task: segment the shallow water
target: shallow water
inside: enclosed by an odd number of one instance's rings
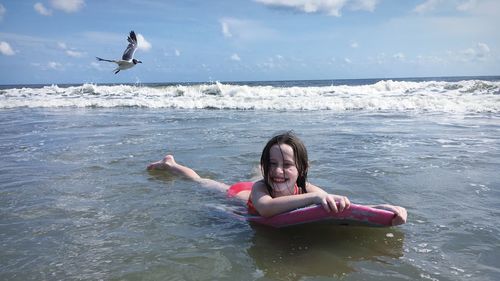
[[[0,239],[0,280],[333,280],[498,280],[500,276],[499,178],[500,156],[500,117],[494,113],[473,114],[345,111],[198,110],[127,108],[17,108],[0,110]],[[292,129],[306,142],[311,160],[310,181],[334,193],[347,195],[355,203],[391,203],[407,207],[410,221],[405,225],[391,228],[369,228],[315,225],[278,230],[249,225],[232,215],[231,210],[239,207],[238,202],[226,199],[224,195],[205,190],[196,184],[164,173],[145,171],[146,165],[168,153],[174,153],[178,162],[189,165],[204,176],[230,183],[248,179],[252,176],[265,143],[274,133]]]

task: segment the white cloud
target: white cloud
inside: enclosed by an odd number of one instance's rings
[[[477,44],[478,55],[481,57],[483,57],[489,55],[490,51],[490,49],[488,45],[485,43],[481,43],[481,42]]]
[[[226,37],[232,37],[232,35],[229,28],[229,22],[226,20],[222,20],[221,22],[222,32],[225,38]]]
[[[293,9],[301,11],[307,13],[325,13],[331,16],[341,16],[341,10],[346,7],[352,10],[357,10],[374,11],[375,8],[379,0],[255,0],[255,1],[268,6],[277,7],[281,7]]]
[[[104,68],[104,64],[101,64],[95,61],[94,61],[90,63],[90,67],[99,71],[109,71],[109,68],[105,67]]]
[[[446,55],[438,56],[426,56],[420,55],[416,57],[416,63],[424,65],[441,65],[453,63],[478,63],[485,62],[489,60],[493,61],[495,58],[492,56],[491,51],[488,45],[480,42],[473,47],[468,48],[460,50],[450,50],[446,52]]]
[[[173,52],[173,54],[167,51],[164,52],[164,56],[169,57],[169,56],[173,56],[180,57],[181,55],[181,51],[178,49],[174,49]]]
[[[487,14],[494,14],[500,7],[498,0],[455,0],[451,1],[439,0],[425,0],[424,2],[416,6],[413,11],[419,14],[426,14],[438,10],[446,11],[450,12],[453,8],[460,12],[472,13]]]
[[[458,56],[461,60],[466,61],[481,60],[485,60],[490,54],[490,49],[488,45],[480,42],[481,43],[477,43],[475,47],[469,48],[461,51],[458,53],[462,56]]]
[[[363,10],[372,12],[376,9],[375,8],[379,1],[377,0],[358,0],[356,1],[352,1],[351,5],[351,9],[354,10]]]
[[[477,5],[477,0],[467,0],[458,5],[456,8],[459,11],[466,12],[475,9]]]
[[[286,68],[288,64],[286,60],[285,60],[283,56],[278,54],[272,57],[267,58],[267,60],[263,62],[257,63],[257,67],[266,71],[267,71],[275,69],[281,69]]]
[[[236,54],[233,54],[230,58],[232,59],[230,60],[237,61],[241,61],[241,59],[238,54],[234,53]]]
[[[85,5],[85,1],[83,0],[51,0],[51,4],[54,9],[62,10],[63,11],[67,13],[77,12],[78,11],[82,9]]]
[[[211,71],[211,68],[207,65],[205,64],[201,64],[201,68],[206,71]]]
[[[275,36],[276,32],[268,28],[263,26],[259,23],[254,21],[238,19],[234,18],[223,18],[219,20],[221,25],[221,29],[223,36],[227,38],[247,40],[252,40],[268,38]]]
[[[416,58],[416,59],[415,63],[422,66],[437,65],[442,65],[447,63],[443,58],[436,56],[430,56],[418,55]]]
[[[11,48],[10,44],[4,41],[0,41],[0,53],[7,56],[11,56],[15,54],[14,50]]]
[[[58,47],[64,50],[68,48],[67,47],[66,43],[62,42],[58,42]]]
[[[63,66],[61,63],[52,61],[50,62],[48,62],[46,66],[47,68],[55,70],[60,70],[64,67]]]
[[[82,57],[84,54],[84,53],[77,51],[73,49],[70,49],[68,48],[66,43],[62,42],[58,42],[58,47],[63,50],[65,50],[65,52],[68,56],[78,58],[78,57]]]
[[[393,57],[394,59],[402,61],[405,60],[405,55],[402,53],[400,52],[393,55]]]
[[[346,57],[345,59],[344,57],[344,62],[348,64],[351,64],[352,63],[351,59],[350,59]]]
[[[500,1],[496,0],[465,0],[456,6],[456,10],[461,12],[473,14],[478,15],[487,15],[492,17],[497,18],[500,7]]]
[[[384,53],[379,53],[374,57],[369,57],[369,61],[372,63],[379,65],[382,65],[386,63],[387,61],[387,55]]]
[[[45,16],[49,16],[52,15],[52,11],[46,8],[42,3],[38,2],[34,4],[34,8],[36,12],[37,12],[41,15]]]
[[[68,56],[78,58],[83,56],[84,54],[81,52],[76,51],[72,50],[66,50],[65,52]]]
[[[427,13],[432,11],[436,9],[437,6],[441,0],[426,0],[425,2],[419,5],[418,5],[414,8],[414,12],[421,14]]]
[[[51,0],[50,3],[53,9],[60,10],[67,13],[71,13],[76,12],[82,9],[85,5],[85,0]],[[38,2],[34,4],[34,7],[35,11],[44,16],[51,16],[52,14],[52,10],[48,9],[43,3]]]
[[[0,5],[0,21],[1,21],[6,13],[6,11],[5,7],[1,4]]]
[[[350,45],[351,48],[358,48],[359,46],[360,45],[356,42],[352,42]]]
[[[142,34],[136,34],[137,38],[137,45],[138,49],[142,50],[143,51],[149,51],[152,47],[151,43],[146,40]]]

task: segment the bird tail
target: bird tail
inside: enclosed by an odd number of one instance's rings
[[[116,62],[114,60],[110,60],[101,58],[100,57],[96,57],[97,60],[99,61],[114,62]]]

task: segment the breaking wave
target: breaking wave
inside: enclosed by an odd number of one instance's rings
[[[9,88],[0,90],[0,108],[35,107],[96,107],[101,108],[130,107],[192,109],[271,110],[321,110],[344,111],[360,110],[365,111],[409,111],[477,113],[484,112],[500,113],[500,81],[466,80],[453,82],[437,81],[423,81],[419,82],[384,80],[372,84],[360,85],[303,86],[271,85],[238,85],[215,82],[215,83],[191,85],[111,85],[84,84],[79,86],[60,87],[56,85],[40,87],[31,87]]]

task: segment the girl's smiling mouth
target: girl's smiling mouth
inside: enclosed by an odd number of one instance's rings
[[[273,177],[271,180],[276,183],[284,183],[289,180],[287,178],[283,178]]]

